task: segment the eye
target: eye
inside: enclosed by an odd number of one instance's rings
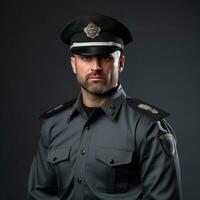
[[[113,60],[113,56],[111,54],[107,54],[102,56],[102,60],[106,61],[107,62],[112,61]]]
[[[81,60],[86,61],[86,62],[91,60],[91,56],[88,56],[82,55],[80,56]]]

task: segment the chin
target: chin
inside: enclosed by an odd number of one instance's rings
[[[108,90],[109,90],[107,87],[103,86],[92,86],[88,88],[87,87],[87,91],[93,94],[100,95],[104,93]]]

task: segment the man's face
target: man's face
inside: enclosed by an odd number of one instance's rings
[[[118,81],[119,77],[119,72],[122,72],[124,68],[125,57],[123,55],[122,56],[120,51],[115,51],[114,53],[96,56],[91,56],[75,55],[71,57],[71,63],[73,71],[76,75],[78,81],[81,86],[82,90],[82,91],[86,91],[92,94],[97,95],[101,95],[107,91],[117,86]]]

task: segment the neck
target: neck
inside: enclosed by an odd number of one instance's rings
[[[106,96],[98,96],[90,93],[85,90],[86,89],[81,88],[83,103],[85,106],[90,107],[99,107],[106,101],[108,97]]]
[[[118,82],[117,86],[109,90],[101,95],[96,95],[91,93],[87,91],[83,88],[81,87],[82,96],[83,102],[84,105],[88,107],[101,107],[102,104],[117,90],[120,84]]]

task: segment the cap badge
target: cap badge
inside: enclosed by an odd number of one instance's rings
[[[95,38],[95,37],[99,36],[100,31],[101,31],[100,27],[99,27],[93,23],[92,22],[90,23],[84,28],[84,32],[86,33],[87,37],[91,38]]]
[[[150,106],[146,104],[140,104],[139,103],[138,108],[144,109],[142,110],[147,110],[154,114],[158,114],[159,113],[158,110],[157,110],[154,108],[153,108]]]

